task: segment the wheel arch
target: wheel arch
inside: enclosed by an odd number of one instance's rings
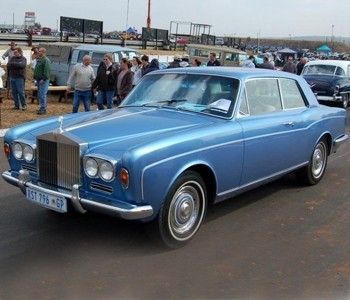
[[[206,186],[208,201],[208,203],[212,203],[214,202],[217,189],[217,182],[216,177],[213,171],[208,165],[202,164],[197,164],[189,167],[188,169],[184,170],[185,171],[193,171],[199,174],[202,178]]]
[[[329,156],[331,152],[332,146],[332,137],[330,133],[328,132],[326,133],[325,133],[320,137],[316,143],[317,144],[320,140],[325,139],[325,140],[327,144],[327,155]]]

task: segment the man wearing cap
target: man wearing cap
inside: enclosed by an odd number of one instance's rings
[[[180,67],[181,57],[179,55],[175,55],[173,61],[174,62],[171,62],[167,68],[178,68]]]
[[[9,59],[14,56],[14,52],[16,48],[17,44],[13,41],[9,44],[10,48],[8,48],[2,56],[2,58],[4,61],[7,57]]]

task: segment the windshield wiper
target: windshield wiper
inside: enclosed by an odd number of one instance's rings
[[[154,106],[159,107],[168,106],[175,103],[185,102],[189,100],[187,99],[170,99],[168,100],[163,100],[153,101],[146,103],[145,103],[140,106]]]

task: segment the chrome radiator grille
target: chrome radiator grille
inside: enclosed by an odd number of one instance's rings
[[[80,183],[80,153],[78,145],[73,145],[46,140],[38,139],[38,158],[39,180],[44,183],[68,189],[72,189],[72,185]]]

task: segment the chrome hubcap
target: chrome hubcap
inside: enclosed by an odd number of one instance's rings
[[[168,220],[169,228],[173,236],[178,240],[185,240],[190,238],[198,229],[204,214],[203,204],[204,198],[204,193],[200,185],[196,182],[187,182],[178,189],[174,195],[171,202],[169,209],[169,213]]]
[[[325,147],[323,143],[320,143],[316,148],[313,155],[312,172],[315,178],[319,178],[322,175],[325,163],[325,159],[326,155]]]

